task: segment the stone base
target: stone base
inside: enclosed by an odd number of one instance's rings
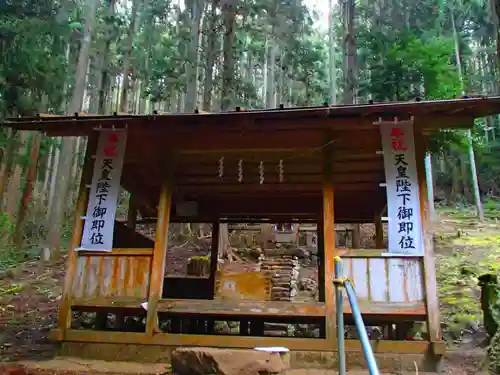
[[[128,361],[146,363],[170,363],[172,351],[178,348],[173,346],[153,345],[127,344],[92,343],[64,342],[61,346],[60,355],[63,356],[110,361]],[[438,372],[442,371],[443,356],[437,356],[430,353],[418,354],[375,353],[380,372]],[[303,351],[290,351],[290,368],[295,369],[319,369],[338,370],[337,352]],[[347,368],[350,372],[366,369],[366,363],[363,352],[356,352],[352,351],[346,353]]]

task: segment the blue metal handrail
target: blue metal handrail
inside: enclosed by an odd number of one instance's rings
[[[341,257],[335,257],[334,261],[335,267],[335,277],[334,281],[336,297],[337,336],[338,340],[338,351],[339,375],[346,375],[345,344],[344,340],[345,330],[343,311],[343,292],[342,287],[344,287],[350,304],[356,328],[362,347],[365,358],[367,362],[370,375],[379,375],[379,370],[373,352],[362,316],[358,305],[355,291],[353,286],[349,279],[343,277]]]

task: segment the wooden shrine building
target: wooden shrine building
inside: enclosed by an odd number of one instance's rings
[[[286,109],[208,114],[186,114],[44,117],[12,119],[3,124],[19,131],[40,131],[50,136],[88,136],[88,144],[78,200],[57,329],[52,335],[68,351],[79,354],[88,351],[107,359],[117,353],[113,348],[126,348],[126,357],[137,360],[152,359],[153,347],[163,359],[170,348],[181,346],[199,346],[233,348],[253,348],[259,346],[283,346],[295,353],[306,351],[334,353],[336,346],[336,336],[333,265],[335,255],[343,259],[345,275],[353,280],[366,325],[391,328],[372,344],[376,353],[415,355],[433,359],[436,364],[446,349],[441,333],[432,240],[429,234],[428,205],[424,161],[428,138],[439,130],[472,127],[474,118],[500,113],[500,97]],[[318,224],[318,299],[312,302],[272,301],[260,288],[266,289],[270,275],[248,272],[244,275],[230,275],[218,272],[218,226],[224,222],[313,223]],[[213,224],[210,277],[165,277],[169,223],[200,222]],[[376,223],[376,249],[351,249],[335,248],[335,223]],[[306,337],[289,336],[273,337],[265,335],[264,324],[274,323],[318,326],[317,334]],[[132,218],[127,224],[115,223],[117,197],[119,186],[131,194]],[[154,241],[135,232],[137,213],[157,223]],[[86,327],[74,327],[73,320],[76,313],[96,313],[96,323]],[[405,332],[415,322],[421,322],[426,328],[419,339],[408,340]],[[219,332],[215,326],[220,321],[238,321],[238,333]],[[352,337],[346,340],[346,350],[360,353],[361,343]],[[135,317],[137,325],[132,329],[122,323],[127,317]],[[345,303],[346,324],[350,324],[350,307]],[[382,217],[388,217],[388,232],[384,235]]]

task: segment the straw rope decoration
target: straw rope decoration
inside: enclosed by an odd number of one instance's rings
[[[288,161],[302,157],[317,152],[321,151],[325,148],[332,144],[335,140],[330,140],[330,141],[319,147],[307,150],[306,152],[298,153],[289,157],[280,159],[277,165],[278,169],[278,175],[280,183],[284,182],[284,163]],[[244,175],[243,170],[243,159],[238,159],[238,182],[242,184]],[[219,178],[224,178],[224,155],[218,160],[218,174]],[[262,159],[259,164],[259,183],[263,184],[265,180],[264,171],[264,162]]]

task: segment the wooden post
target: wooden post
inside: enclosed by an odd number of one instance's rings
[[[167,253],[168,233],[171,206],[172,184],[172,169],[171,165],[162,184],[161,192],[158,207],[158,218],[156,230],[155,244],[153,254],[148,302],[146,324],[146,334],[153,335],[157,325],[157,306],[162,294],[162,289],[165,270],[165,261]]]
[[[333,282],[334,274],[334,257],[336,256],[335,241],[334,210],[334,192],[332,164],[332,156],[331,147],[326,147],[324,154],[324,172],[323,195],[323,244],[324,252],[323,257],[325,290],[326,320],[326,339],[332,342],[336,340],[335,297]]]
[[[211,298],[214,298],[215,292],[215,282],[218,265],[218,252],[219,248],[218,247],[219,243],[220,223],[218,219],[212,224],[212,240],[211,244],[210,267],[210,283],[211,293],[210,291]]]
[[[352,245],[353,249],[360,249],[361,247],[361,237],[360,224],[354,224],[352,228]]]
[[[383,249],[384,247],[384,235],[382,219],[380,215],[378,215],[375,219],[375,236],[376,248],[379,249]]]
[[[442,337],[441,332],[440,322],[439,303],[437,295],[437,286],[435,266],[432,236],[429,229],[430,224],[428,194],[427,189],[425,169],[426,140],[422,134],[418,131],[416,126],[414,126],[415,138],[415,152],[419,185],[419,195],[421,214],[424,247],[423,268],[423,272],[427,313],[427,319],[429,338],[430,342],[441,341]]]
[[[325,257],[324,244],[324,230],[322,210],[321,214],[317,221],[317,241],[318,251],[317,250],[318,257],[318,294],[320,302],[325,302],[325,270],[324,261]]]
[[[76,271],[78,256],[76,249],[80,244],[83,230],[83,217],[86,212],[89,194],[89,190],[87,187],[91,182],[93,171],[94,162],[92,156],[96,153],[98,134],[94,134],[89,137],[83,168],[74,217],[73,232],[68,251],[68,257],[66,267],[66,271],[62,296],[59,312],[58,331],[57,340],[65,340],[66,331],[71,327],[71,296],[74,278]]]
[[[127,226],[135,231],[136,230],[137,216],[138,209],[137,208],[137,204],[136,194],[132,193],[130,194],[129,205],[127,215]]]

